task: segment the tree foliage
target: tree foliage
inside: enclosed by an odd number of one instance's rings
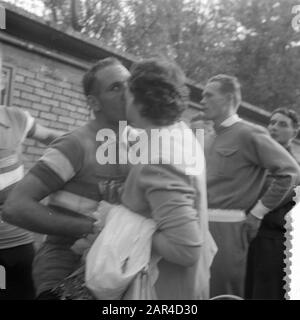
[[[44,0],[45,16],[65,30],[72,28],[100,41],[105,44],[140,57],[148,57],[154,55],[162,55],[176,60],[190,78],[199,83],[204,84],[209,77],[218,73],[226,73],[235,75],[241,80],[244,100],[268,110],[284,106],[293,107],[300,112],[300,34],[293,30],[291,23],[293,18],[292,11],[292,6],[296,4],[294,0]]]
[[[295,1],[289,0],[280,1],[268,0],[261,1],[257,0],[245,1],[241,1],[235,13],[245,27],[250,31],[244,40],[239,43],[239,49],[236,56],[236,64],[238,67],[237,75],[241,80],[244,86],[244,98],[252,103],[270,110],[282,106],[293,107],[300,111],[300,35],[295,32],[291,25],[292,16],[291,11]]]

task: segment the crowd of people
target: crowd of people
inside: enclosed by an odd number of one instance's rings
[[[237,113],[241,100],[241,89],[237,78],[226,75],[218,75],[209,79],[203,91],[199,114],[190,124],[183,121],[182,115],[188,106],[189,96],[184,73],[175,63],[160,59],[149,59],[135,63],[129,72],[116,58],[106,58],[98,62],[87,71],[82,82],[87,104],[94,114],[85,126],[65,134],[42,127],[27,113],[17,108],[1,106],[0,111],[0,265],[5,266],[7,277],[7,290],[0,290],[0,299],[32,299],[55,300],[63,298],[57,288],[76,270],[84,265],[85,253],[77,247],[83,244],[88,251],[105,226],[103,216],[95,214],[103,201],[110,203],[112,208],[120,204],[132,212],[154,221],[157,228],[152,237],[151,255],[159,257],[157,264],[158,276],[153,286],[157,299],[173,300],[178,299],[206,299],[222,295],[231,295],[249,299],[284,299],[284,218],[293,205],[294,190],[300,182],[300,168],[291,151],[291,143],[298,133],[298,118],[293,110],[282,108],[273,112],[267,129],[240,119]],[[200,148],[199,161],[202,170],[187,173],[187,164],[164,160],[166,150],[159,148],[154,160],[136,164],[121,162],[100,164],[96,156],[99,146],[107,142],[96,139],[98,131],[107,129],[116,133],[115,150],[117,156],[121,151],[120,121],[127,121],[129,130],[150,133],[155,130],[187,132],[198,119],[213,121],[214,135],[206,135],[204,144],[196,139],[196,135],[183,147],[176,139],[168,153],[186,152],[196,144]],[[21,146],[27,136],[49,145],[37,163],[23,176]],[[45,234],[46,238],[35,253],[31,232]]]

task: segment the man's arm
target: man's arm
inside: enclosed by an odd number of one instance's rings
[[[53,211],[38,202],[53,192],[49,190],[49,187],[34,175],[29,172],[15,187],[10,194],[4,205],[2,216],[3,220],[9,223],[37,233],[59,235],[80,238],[85,235],[93,232],[93,227],[94,219],[84,216],[69,216]]]
[[[277,207],[284,201],[296,185],[298,185],[300,181],[300,167],[292,156],[280,145],[266,134],[262,133],[260,134],[253,135],[254,152],[257,156],[259,165],[268,170],[269,173],[272,174],[273,179],[271,184],[267,190],[258,201],[251,211],[255,216],[262,219],[265,214]]]
[[[51,142],[63,134],[64,134],[64,132],[56,130],[50,129],[41,125],[37,123],[35,123],[32,130],[30,130],[27,136],[29,138],[31,138],[46,145],[50,144]]]
[[[263,218],[266,214],[278,206],[287,198],[294,188],[300,181],[300,168],[297,163],[288,152],[265,132],[254,132],[248,136],[246,155],[255,165],[267,169],[271,173],[274,178],[271,184],[267,190],[251,209],[248,215],[244,226],[247,233],[249,243],[253,238],[255,238]]]
[[[63,189],[66,183],[75,177],[81,169],[84,161],[84,151],[78,139],[74,136],[69,134],[56,139],[53,144],[49,147],[41,158],[23,179],[17,185],[11,192],[4,206],[3,219],[8,222],[35,232],[41,233],[79,237],[93,231],[93,220],[83,216],[72,215],[68,216],[60,212],[50,211],[49,208],[39,203],[43,199],[49,195]]]

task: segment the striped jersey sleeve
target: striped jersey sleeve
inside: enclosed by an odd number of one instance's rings
[[[44,154],[30,171],[33,174],[41,180],[44,184],[48,186],[51,192],[53,192],[61,188],[64,184],[70,180],[78,173],[82,166],[84,154],[83,148],[77,138],[71,134],[67,134],[55,140],[46,150]]]

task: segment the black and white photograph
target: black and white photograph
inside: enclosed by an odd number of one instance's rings
[[[300,0],[0,0],[0,306],[4,300],[103,300],[100,316],[131,318],[146,315],[199,315],[202,300],[300,300],[300,147]],[[133,300],[148,300],[147,309],[134,304]],[[120,308],[122,301],[133,301]]]

